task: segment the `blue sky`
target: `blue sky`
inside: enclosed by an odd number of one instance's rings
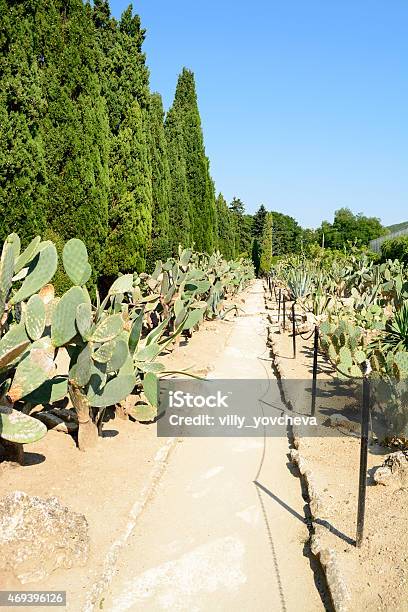
[[[408,89],[407,70],[408,48],[408,3],[404,0],[254,0],[245,3],[240,0],[141,0],[133,2],[134,9],[141,17],[148,34],[144,47],[151,74],[151,87],[162,94],[166,108],[171,104],[178,74],[184,65],[195,72],[206,147],[216,188],[230,201],[235,194],[244,201],[248,212],[254,212],[262,202],[269,209],[292,215],[304,226],[315,227],[324,219],[331,220],[336,208],[348,205],[353,211],[380,217],[386,225],[408,220]],[[130,2],[111,0],[112,12],[117,18]]]

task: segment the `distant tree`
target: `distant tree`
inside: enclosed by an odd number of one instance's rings
[[[239,232],[240,250],[236,253],[236,257],[251,257],[253,236],[253,216],[249,214],[244,214],[241,220],[241,225],[239,228]]]
[[[323,221],[318,231],[319,238],[319,242],[325,246],[330,248],[341,249],[350,241],[358,245],[367,245],[369,241],[386,234],[387,230],[382,225],[379,219],[374,217],[367,217],[361,213],[354,215],[349,208],[341,208],[335,212],[333,224]]]
[[[229,205],[229,209],[231,213],[234,222],[235,242],[235,256],[238,257],[243,256],[250,257],[252,249],[252,236],[253,216],[251,215],[245,214],[245,207],[243,202],[235,196]]]
[[[273,255],[278,256],[289,253],[299,253],[302,247],[302,243],[301,239],[302,235],[302,228],[294,218],[279,212],[274,211],[272,212],[273,220]]]
[[[272,265],[272,251],[273,229],[273,213],[267,213],[265,220],[264,228],[260,248],[260,255],[259,274],[262,275],[268,274],[270,272]]]
[[[228,259],[233,259],[235,256],[235,226],[234,219],[230,210],[229,209],[225,199],[220,192],[216,200],[217,212],[218,248],[223,255]]]
[[[245,207],[243,203],[239,198],[235,197],[234,197],[229,206],[230,210],[234,213],[239,216],[243,216],[245,212]]]
[[[259,208],[253,217],[252,232],[254,237],[258,238],[262,237],[267,211],[262,203]]]
[[[261,256],[261,250],[260,239],[258,238],[253,238],[252,243],[252,251],[251,256],[252,260],[255,270],[256,275],[260,274],[259,273],[260,264]]]

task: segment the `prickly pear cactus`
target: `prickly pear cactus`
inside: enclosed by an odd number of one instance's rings
[[[364,334],[362,329],[345,320],[341,320],[337,325],[329,321],[324,321],[320,327],[320,337],[321,347],[331,362],[335,367],[341,377],[361,378],[363,374],[363,366],[367,361],[368,357],[364,341]]]
[[[8,414],[0,413],[0,437],[10,442],[21,444],[26,444],[35,442],[43,438],[47,432],[46,426],[38,420],[14,409]]]

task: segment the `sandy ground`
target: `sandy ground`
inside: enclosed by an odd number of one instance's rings
[[[338,432],[337,437],[303,437],[301,443],[301,452],[310,466],[322,497],[326,511],[324,519],[327,527],[327,545],[336,551],[339,565],[351,593],[350,610],[357,611],[369,610],[394,611],[402,612],[408,610],[408,533],[406,527],[408,516],[408,490],[403,488],[392,489],[374,484],[371,475],[373,468],[382,464],[384,457],[390,450],[373,443],[369,446],[365,532],[365,538],[361,549],[355,549],[359,460],[360,446],[359,436]],[[297,335],[297,359],[293,359],[291,332],[278,333],[278,327],[273,326],[273,339],[286,379],[311,379],[313,340],[304,341]],[[347,407],[347,399],[318,399],[317,406],[331,412],[342,413],[354,420],[359,421],[359,409]],[[310,394],[294,399],[295,408],[307,413],[310,405]],[[330,369],[324,359],[319,357],[319,380],[326,379],[330,376]]]
[[[299,480],[292,474],[288,461],[288,441],[286,436],[279,438],[183,438],[174,451],[154,498],[143,514],[122,555],[110,590],[99,604],[100,608],[117,612],[126,610],[161,611],[254,611],[258,610],[315,612],[325,609],[318,591],[320,575],[313,571],[307,549],[308,534]],[[245,302],[245,315],[236,319],[225,347],[215,358],[210,377],[259,379],[259,395],[253,398],[253,413],[261,412],[258,397],[262,396],[272,374],[270,364],[258,358],[267,355],[263,293],[261,281],[256,281]]]

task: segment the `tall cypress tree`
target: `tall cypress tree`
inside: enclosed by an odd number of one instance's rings
[[[186,161],[184,155],[184,148],[183,131],[178,112],[172,107],[166,115],[165,124],[165,132],[170,170],[170,180],[169,217],[171,229],[170,239],[171,239],[173,253],[176,253],[179,243],[183,246],[191,246],[192,242],[192,213],[190,200],[187,183],[187,178]]]
[[[0,215],[2,220],[0,232],[0,241],[13,231],[18,232],[23,239],[28,240],[43,232],[46,225],[45,217],[46,195],[46,166],[44,158],[44,146],[40,131],[40,126],[46,107],[42,97],[41,84],[42,59],[36,51],[34,26],[36,11],[30,4],[0,0],[1,29],[0,44]]]
[[[179,77],[172,109],[176,112],[180,119],[184,144],[184,155],[187,172],[187,184],[192,210],[192,233],[196,248],[211,253],[216,245],[216,233],[215,229],[216,217],[214,188],[209,171],[209,162],[205,152],[201,121],[198,107],[194,76],[192,72],[184,68]]]
[[[47,216],[50,227],[62,238],[80,237],[87,245],[95,274],[102,268],[103,255],[108,226],[108,168],[109,140],[108,121],[105,103],[102,96],[98,74],[101,57],[96,44],[95,31],[91,16],[91,7],[78,0],[48,2],[44,1],[37,4],[42,10],[37,19],[36,30],[38,49],[43,61],[43,90],[47,104],[47,112],[41,127],[42,136],[46,146],[47,181],[48,197]]]
[[[121,272],[142,271],[145,267],[147,250],[151,231],[152,197],[151,170],[149,160],[149,131],[148,116],[150,101],[150,95],[148,86],[149,76],[142,49],[145,33],[141,26],[139,16],[133,15],[131,6],[124,12],[119,23],[110,17],[109,6],[105,0],[95,0],[93,16],[98,33],[99,48],[103,51],[103,60],[100,68],[103,94],[106,100],[109,118],[110,138],[109,170],[110,174],[109,187],[109,211],[108,222],[109,230],[105,250],[104,275],[108,277],[115,276]]]
[[[149,250],[149,267],[154,266],[154,261],[158,259],[165,259],[171,255],[172,245],[170,234],[173,229],[170,219],[169,199],[170,195],[170,169],[167,151],[167,146],[164,128],[164,113],[162,99],[160,95],[156,93],[151,95],[149,119],[150,127],[150,162],[152,177],[152,200],[153,204],[152,215],[152,229]]]
[[[273,218],[272,213],[268,212],[266,216],[265,221],[262,237],[260,248],[261,248],[259,271],[259,275],[264,275],[269,273],[271,269],[272,265],[272,242],[273,222]]]

